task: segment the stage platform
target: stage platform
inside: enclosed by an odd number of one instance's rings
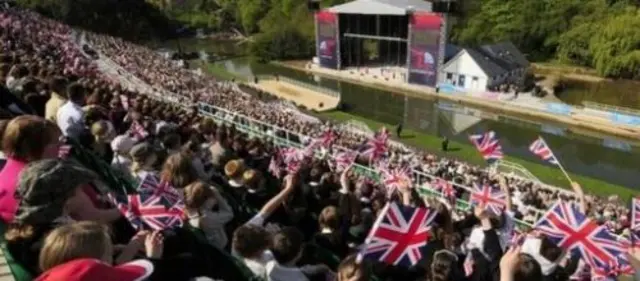
[[[255,83],[247,84],[250,86],[287,100],[299,106],[303,106],[310,110],[314,110],[320,112],[336,109],[340,101],[339,93],[329,94],[319,89],[313,89],[313,87],[306,87],[297,83],[290,82],[286,80],[280,79],[279,81],[274,78],[268,79],[260,79],[257,84]]]

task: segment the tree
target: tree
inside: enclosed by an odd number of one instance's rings
[[[640,77],[640,9],[629,7],[625,13],[610,18],[605,22],[603,27],[597,30],[590,43],[590,50],[593,55],[592,64],[600,74],[604,76],[629,78]]]

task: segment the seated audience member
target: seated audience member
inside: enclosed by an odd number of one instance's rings
[[[268,280],[273,281],[286,281],[290,280],[305,281],[316,275],[330,272],[329,268],[325,265],[320,265],[314,266],[306,265],[302,267],[297,267],[296,264],[302,256],[303,250],[304,236],[300,231],[292,227],[286,227],[274,236],[271,249],[274,259],[266,263],[266,267]]]
[[[225,230],[225,224],[233,219],[233,211],[226,201],[215,188],[200,181],[187,185],[184,189],[184,198],[189,224],[194,227],[202,230],[209,243],[221,249],[225,249],[228,243],[228,239]],[[217,207],[216,211],[212,210]]]
[[[42,240],[48,232],[58,226],[67,224],[76,220],[84,220],[109,223],[115,221],[121,217],[119,210],[115,209],[97,209],[83,190],[87,185],[98,180],[98,176],[86,169],[77,165],[73,162],[54,159],[46,159],[29,164],[21,174],[18,186],[17,194],[19,205],[13,223],[9,225],[5,236],[8,250],[13,254],[17,261],[35,275],[39,272],[37,262]]]
[[[58,227],[49,233],[45,239],[39,257],[39,268],[43,272],[35,281],[51,281],[118,280],[128,281],[145,280],[154,280],[152,275],[154,267],[152,262],[148,260],[140,260],[130,261],[139,250],[143,250],[148,258],[160,258],[162,254],[162,239],[158,232],[152,234],[139,237],[126,246],[114,260],[115,249],[111,241],[108,227],[94,222],[78,222]]]
[[[500,281],[533,281],[544,280],[540,265],[536,260],[529,255],[520,252],[521,248],[519,247],[511,247],[501,258],[499,264]],[[555,278],[550,280],[556,280]]]
[[[67,86],[67,94],[68,100],[58,111],[56,117],[57,123],[64,135],[76,138],[83,135],[85,126],[84,121],[84,116],[85,114],[82,108],[84,104],[85,94],[85,90],[82,85],[75,83]]]
[[[243,161],[239,159],[228,161],[224,167],[225,176],[226,176],[228,180],[228,184],[232,187],[236,188],[240,188],[244,186],[242,178],[245,169]]]
[[[15,118],[7,123],[2,135],[2,149],[7,161],[0,173],[0,217],[4,222],[8,223],[12,221],[18,206],[18,202],[13,195],[16,191],[20,172],[23,170],[28,163],[42,159],[57,157],[60,144],[59,139],[61,133],[55,124],[40,117],[32,115],[23,115]]]
[[[341,258],[345,257],[348,253],[348,247],[345,241],[342,237],[342,233],[340,230],[340,220],[338,217],[338,212],[336,207],[332,206],[328,206],[322,210],[318,218],[318,222],[320,230],[320,233],[316,233],[313,238],[313,241],[320,247],[330,250],[336,255]]]
[[[133,161],[130,168],[130,172],[133,178],[138,181],[142,181],[147,175],[157,175],[158,171],[154,169],[154,165],[157,159],[157,155],[150,144],[146,142],[141,142],[132,147],[129,153]]]
[[[168,182],[176,189],[182,189],[199,179],[196,171],[192,164],[191,160],[186,154],[182,153],[176,153],[169,156],[164,163],[161,174],[161,180]]]
[[[115,136],[115,131],[111,123],[107,121],[102,120],[92,124],[90,130],[93,137],[93,142],[92,151],[94,152],[106,162],[109,163],[112,161],[113,156],[113,152],[111,149],[110,143]]]
[[[265,180],[262,176],[259,171],[253,169],[249,169],[244,172],[242,177],[242,181],[246,189],[244,193],[243,202],[245,202],[250,206],[261,206],[265,204],[269,199],[269,195],[268,191],[264,188]]]
[[[130,155],[130,151],[134,145],[135,141],[129,137],[125,135],[120,135],[111,140],[111,148],[114,154],[113,158],[111,162],[111,166],[115,169],[119,170],[124,173],[129,173],[132,163]]]
[[[51,95],[49,99],[45,105],[45,118],[53,122],[57,122],[56,117],[59,108],[63,106],[67,101],[65,92],[65,88],[68,82],[65,78],[61,77],[55,77],[50,80],[49,85]]]
[[[238,256],[243,262],[252,272],[256,276],[261,278],[267,281],[267,273],[266,266],[269,261],[273,260],[273,256],[269,249],[271,246],[271,234],[261,226],[255,225],[242,225],[234,231],[232,244],[234,254]]]

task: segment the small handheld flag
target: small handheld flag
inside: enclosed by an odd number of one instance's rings
[[[427,245],[430,235],[431,226],[437,212],[427,208],[416,208],[405,206],[401,206],[394,202],[390,202],[381,211],[377,219],[368,235],[364,246],[359,254],[360,258],[367,258],[380,261],[392,265],[398,265],[408,267],[414,265],[421,259],[422,255],[421,249]]]
[[[496,135],[494,131],[490,131],[483,134],[470,135],[469,139],[487,162],[492,163],[503,158],[502,148]]]

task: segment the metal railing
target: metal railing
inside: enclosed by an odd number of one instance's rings
[[[270,124],[214,106],[208,104],[200,103],[198,106],[200,114],[211,118],[218,123],[226,123],[234,125],[238,130],[246,133],[251,136],[258,136],[272,140],[277,145],[302,148],[305,140],[311,139],[304,135],[287,130],[274,125]],[[431,181],[437,177],[420,171],[412,170],[412,178],[416,187],[424,192],[424,184]],[[365,174],[371,176],[376,176],[372,179],[379,181],[379,173],[371,167],[358,164],[354,164],[355,168]],[[449,182],[450,184],[471,193],[471,188],[454,182]],[[545,212],[534,208],[528,208],[534,212],[536,220]],[[458,198],[458,204],[462,206],[470,206],[469,202]],[[339,150],[346,151],[353,151],[343,147],[335,147]],[[531,225],[522,221],[518,221],[521,225]],[[432,195],[442,195],[432,191]]]

